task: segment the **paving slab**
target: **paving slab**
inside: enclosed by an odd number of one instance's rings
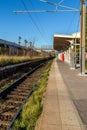
[[[44,125],[42,124],[41,130],[61,130],[62,129],[60,125]]]
[[[73,102],[73,103],[75,106],[77,110],[81,120],[85,128],[85,130],[87,130],[87,76],[80,76],[80,69],[71,70],[69,65],[67,63],[63,62],[62,62],[58,60],[57,62],[58,64],[59,70],[63,79],[64,82],[67,87],[67,89],[70,95],[70,97]]]
[[[57,63],[57,59],[55,59],[52,65],[49,76],[48,81],[48,83],[44,99],[43,106],[43,111],[41,116],[38,122],[37,123],[35,130],[86,130],[81,120],[77,110],[73,102],[71,94],[68,89],[67,85],[64,80],[60,72],[60,69]]]

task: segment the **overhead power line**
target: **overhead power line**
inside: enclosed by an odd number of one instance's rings
[[[43,32],[44,35],[43,35],[43,37],[46,36],[47,39],[47,33],[45,31],[42,25],[41,25],[38,15],[35,13],[36,18],[39,24],[39,26]],[[29,2],[32,6],[34,10],[35,8],[32,2],[32,0],[28,0]],[[46,39],[46,41],[49,41]],[[47,42],[48,43],[48,42]]]
[[[59,6],[64,8],[69,9],[74,11],[78,9],[76,9],[68,6],[64,6],[60,4],[65,0],[62,0],[58,3],[50,2],[46,0],[39,0],[42,2],[46,2],[44,3],[50,4],[56,6],[56,11]]]
[[[40,13],[49,12],[47,13],[52,12],[81,12],[78,10],[23,10],[19,11],[15,11],[13,12],[18,14],[19,13],[33,13],[34,12],[38,13],[42,12]]]
[[[41,0],[39,1],[44,2],[48,4],[54,5],[56,8],[55,10],[27,10],[29,9],[18,11],[14,11],[14,13],[25,13],[38,12],[80,12],[80,10],[67,6],[61,5],[61,3],[65,0],[62,0],[58,3],[50,2],[46,0]],[[63,9],[59,10],[58,9],[59,6],[63,8],[65,8],[65,10],[61,10]],[[24,5],[26,9],[26,6],[23,1],[23,0],[22,1],[22,2]]]
[[[69,24],[66,30],[66,34],[68,31],[68,33],[72,33],[70,31],[73,25],[74,25],[75,29],[77,27],[75,26],[77,23],[78,19],[76,18],[80,17],[80,16],[79,12],[78,14],[75,12],[74,11],[70,20],[70,16],[69,19]],[[76,1],[74,6],[77,7],[79,3],[78,2],[80,1]],[[78,15],[78,16],[77,17],[77,15]],[[75,23],[76,23],[76,24],[75,25]]]
[[[60,4],[65,0],[62,0],[58,3],[57,4],[52,2],[50,2],[46,0],[41,0],[39,1],[43,2],[53,5],[57,7],[61,5]]]
[[[43,40],[46,42],[46,40],[44,39],[42,34],[38,26],[35,21],[31,15],[28,11],[28,9],[24,1],[25,0],[21,0],[22,3],[25,9],[26,10],[29,17],[29,19],[30,17],[32,21],[36,28],[40,34]]]

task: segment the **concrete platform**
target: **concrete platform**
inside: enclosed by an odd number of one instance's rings
[[[58,65],[57,60],[58,59],[55,59],[52,65],[49,77],[48,82],[46,93],[44,98],[43,111],[41,116],[36,126],[36,129],[34,130],[87,130],[85,126],[81,120],[81,119],[76,108],[72,99],[71,93],[69,91],[67,85],[64,80],[60,72],[60,67],[62,68],[62,64],[65,65],[63,64],[65,63],[61,63],[61,65]],[[68,68],[69,70],[69,65]]]

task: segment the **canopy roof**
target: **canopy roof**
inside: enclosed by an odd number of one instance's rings
[[[54,46],[54,49],[59,51],[63,51],[68,49],[71,43],[75,43],[74,42],[75,37],[76,39],[80,39],[80,33],[78,32],[76,33],[71,34],[73,35],[59,34],[55,34],[54,37],[54,44],[53,42]]]

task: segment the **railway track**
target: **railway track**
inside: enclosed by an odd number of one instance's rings
[[[26,70],[28,71],[32,69],[30,68],[27,69],[25,67],[25,71],[14,73],[6,78],[5,78],[1,80],[0,81],[0,91],[4,89],[11,84],[13,84],[11,83],[17,80],[17,79],[26,73]]]
[[[26,72],[29,67],[32,68],[39,64],[39,63],[44,62],[50,59],[51,58],[44,58],[42,59],[38,59],[32,60],[22,63],[11,65],[6,66],[2,67],[0,67],[0,79],[1,81],[4,77],[4,79],[7,78],[13,74],[20,72],[25,72],[25,68],[26,68]]]
[[[17,117],[19,114],[23,106],[23,105],[26,101],[29,96],[32,92],[33,91],[33,87],[32,87],[38,79],[43,70],[44,67],[46,67],[42,64],[40,64],[38,65],[32,69],[32,70],[25,74],[11,85],[7,88],[4,90],[0,92],[0,130],[10,130],[14,121]]]
[[[33,60],[26,62],[13,65],[11,65],[3,67],[0,68],[0,91],[4,89],[9,85],[13,83],[11,82],[13,82],[19,78],[17,77],[20,77],[25,73],[34,68],[34,67],[42,62],[45,62],[49,59],[51,58],[45,58],[43,59],[39,59]]]

